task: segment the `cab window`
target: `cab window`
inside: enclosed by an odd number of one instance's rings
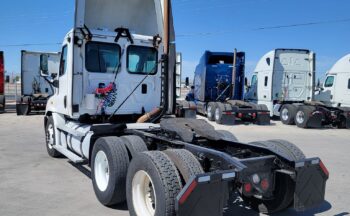
[[[63,76],[66,72],[67,66],[67,45],[63,47],[61,57],[60,63],[59,76]]]
[[[86,68],[89,72],[100,73],[115,73],[118,68],[119,64],[120,54],[120,46],[116,44],[105,43],[97,42],[90,42],[86,44],[86,62],[85,64]]]
[[[127,62],[127,68],[129,73],[136,74],[147,74],[153,75],[157,73],[158,66],[157,68],[157,66],[158,54],[156,49],[152,47],[134,46],[130,46],[128,47]]]
[[[251,82],[251,85],[254,86],[257,84],[257,75],[253,75]]]
[[[332,87],[334,83],[334,76],[328,76],[330,77],[326,77],[328,78],[326,79],[324,87]]]

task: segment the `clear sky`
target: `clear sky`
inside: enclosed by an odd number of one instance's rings
[[[183,53],[184,67],[184,73],[183,77],[192,76],[195,67],[200,57],[205,50],[218,51],[232,51],[236,48],[241,51],[245,51],[247,56],[246,71],[249,77],[259,59],[267,52],[275,48],[296,48],[311,49],[317,53],[317,71],[320,78],[340,58],[350,52],[350,0],[172,0],[177,38],[176,42],[179,51]],[[69,0],[13,0],[9,1],[2,1],[0,13],[0,50],[5,51],[6,68],[9,73],[20,73],[20,50],[47,51],[59,51],[61,42],[67,31],[71,29],[74,10],[74,0]],[[41,44],[27,47],[23,44]],[[269,27],[283,26],[278,28],[269,28]],[[298,24],[314,23],[305,25]]]

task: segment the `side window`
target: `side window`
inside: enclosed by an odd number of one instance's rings
[[[350,78],[348,81],[348,89],[350,89]]]
[[[328,78],[326,79],[324,87],[332,87],[334,83],[334,76],[328,76],[330,77],[326,77]]]
[[[251,83],[252,86],[255,86],[257,83],[257,75],[253,75]]]
[[[265,80],[264,85],[266,88],[268,85],[268,76],[265,76]]]
[[[157,65],[158,55],[157,50],[152,47],[133,46],[129,46],[128,49],[127,66],[129,73],[136,74],[148,74],[153,75],[157,73]]]
[[[59,76],[61,76],[65,74],[66,73],[67,65],[67,45],[63,47],[61,57],[60,63]]]

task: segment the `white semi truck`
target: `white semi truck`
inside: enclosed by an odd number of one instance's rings
[[[50,96],[55,92],[52,86],[45,77],[41,77],[40,64],[40,59],[41,55],[46,54],[48,57],[48,68],[50,72],[50,77],[56,77],[58,73],[59,67],[60,57],[60,53],[54,53],[26,51],[23,50],[21,53],[21,96],[17,98],[16,109],[18,115],[28,115],[35,110],[36,112],[45,110],[47,101]]]
[[[168,0],[76,0],[75,27],[65,36],[61,55],[59,75],[50,81],[55,88],[55,94],[48,100],[45,118],[46,147],[49,155],[53,157],[65,156],[74,163],[90,165],[93,188],[98,200],[103,204],[108,206],[127,201],[131,216],[206,216],[221,215],[229,197],[234,191],[238,191],[247,203],[260,212],[270,213],[284,210],[292,205],[296,209],[301,211],[316,206],[324,201],[326,181],[329,175],[327,170],[319,158],[307,158],[296,146],[286,141],[276,140],[246,144],[238,142],[234,136],[226,131],[217,131],[204,120],[175,118],[176,102],[176,51],[171,5]],[[48,57],[45,53],[41,57],[42,76],[49,78]]]
[[[315,69],[316,55],[312,51],[297,49],[276,49],[264,55],[258,63],[253,75],[252,80],[245,97],[246,100],[261,104],[266,104],[269,109],[272,116],[279,116],[282,122],[288,125],[295,124],[299,127],[306,128],[318,128],[325,125],[332,125],[341,128],[350,128],[350,123],[349,108],[337,106],[345,103],[334,101],[335,98],[343,98],[342,101],[348,101],[346,94],[346,87],[344,83],[341,91],[335,91],[335,82],[333,87],[330,82],[335,80],[335,75],[329,77],[325,86],[329,86],[319,93],[319,96],[315,97]],[[343,66],[335,66],[336,70],[347,71]],[[330,88],[334,87],[333,94],[338,94],[338,96],[333,95],[333,101],[332,103]],[[347,72],[342,72],[342,79]],[[339,72],[334,73],[339,74]]]

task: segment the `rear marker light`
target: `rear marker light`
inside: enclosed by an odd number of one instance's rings
[[[321,164],[319,164],[322,170],[327,177],[329,177],[329,172],[327,168],[325,166],[321,160],[320,163]]]
[[[187,189],[183,195],[180,199],[179,202],[181,205],[186,201],[189,196],[193,191],[196,187],[198,183],[195,181],[193,181]]]

